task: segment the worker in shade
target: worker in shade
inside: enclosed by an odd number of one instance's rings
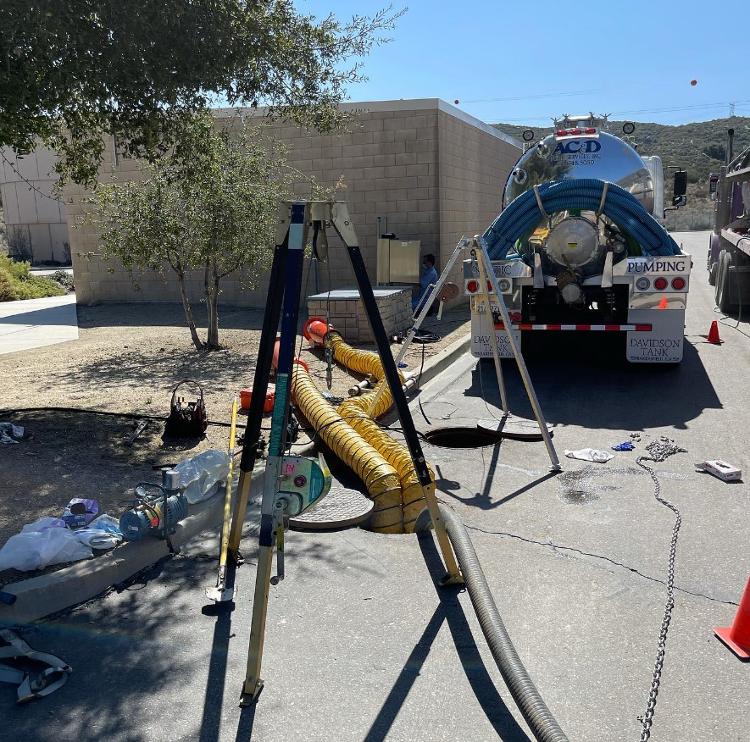
[[[429,297],[431,290],[437,282],[439,277],[435,265],[435,256],[430,253],[423,255],[422,264],[422,270],[420,276],[420,286],[419,293],[412,300],[412,307],[415,314],[421,310],[423,302]]]

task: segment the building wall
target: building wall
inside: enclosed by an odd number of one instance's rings
[[[52,192],[58,177],[54,173],[55,158],[52,151],[42,148],[23,156],[18,156],[9,148],[4,148],[0,154],[0,199],[3,205],[9,251],[23,257],[28,257],[33,264],[52,262],[68,264],[70,259],[69,241],[66,217],[63,202]]]
[[[287,162],[329,189],[341,183],[335,197],[348,203],[370,277],[376,276],[376,243],[379,232],[394,232],[401,240],[420,240],[423,253],[433,253],[446,261],[461,233],[473,234],[484,230],[498,210],[502,184],[520,150],[514,140],[436,99],[347,104],[358,112],[347,133],[326,136],[282,123],[272,124],[272,137],[288,148]],[[71,242],[79,303],[130,301],[179,301],[178,292],[168,272],[165,277],[152,273],[135,275],[136,287],[127,272],[115,261],[104,261],[98,253],[96,230],[85,222],[87,191],[73,185],[65,187],[66,207],[72,223]],[[334,237],[330,239],[328,264],[319,265],[317,282],[314,273],[304,278],[307,294],[356,285],[345,250]],[[264,306],[268,288],[263,282],[253,290],[247,288],[242,276],[231,276],[223,280],[222,303],[240,306]],[[143,177],[137,162],[125,159],[115,160],[110,142],[100,176],[101,181]],[[202,275],[191,277],[191,298],[201,297]],[[294,190],[301,197],[310,196],[310,181],[299,180]],[[219,118],[235,115],[236,111],[218,111]]]
[[[446,264],[461,236],[470,237],[483,232],[500,212],[503,187],[507,177],[520,155],[518,146],[494,135],[494,130],[486,125],[479,125],[441,109],[438,115],[439,169],[438,191],[439,195],[440,255],[440,267]],[[460,281],[461,265],[457,264],[451,274],[451,280]]]

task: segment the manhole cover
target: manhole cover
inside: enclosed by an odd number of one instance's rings
[[[358,491],[350,489],[334,484],[329,492],[317,506],[299,516],[290,519],[289,525],[292,530],[301,531],[315,531],[347,528],[356,526],[367,520],[374,506],[374,502]]]
[[[424,433],[424,437],[431,445],[449,448],[475,448],[496,445],[503,437],[495,431],[471,427],[447,427],[432,430]]]

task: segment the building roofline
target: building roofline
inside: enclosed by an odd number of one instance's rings
[[[418,99],[406,99],[356,102],[345,102],[340,104],[341,109],[347,111],[374,112],[415,111],[422,110],[439,110],[451,116],[519,149],[522,149],[522,142],[518,139],[505,133],[439,98],[422,98]],[[268,109],[260,107],[256,109],[238,107],[236,108],[224,108],[214,109],[213,114],[220,117],[230,116],[238,113],[251,112],[255,115],[264,115]]]

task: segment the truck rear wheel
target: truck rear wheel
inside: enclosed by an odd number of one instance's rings
[[[726,314],[733,312],[737,309],[737,305],[735,296],[736,292],[733,285],[735,278],[729,269],[732,263],[731,257],[728,251],[722,250],[719,255],[719,259],[717,265],[715,288],[715,302],[720,311]]]

